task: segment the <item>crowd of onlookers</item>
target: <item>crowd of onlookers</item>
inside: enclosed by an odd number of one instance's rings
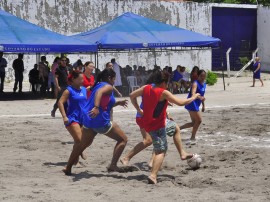
[[[56,98],[62,85],[66,85],[65,79],[67,80],[68,73],[75,69],[84,73],[86,83],[93,84],[96,76],[100,70],[94,66],[94,63],[89,61],[84,63],[79,59],[71,65],[69,58],[65,57],[56,57],[51,66],[47,60],[46,56],[42,56],[39,63],[34,65],[34,68],[29,71],[29,82],[31,83],[31,87],[33,94],[38,92],[44,97],[51,95]],[[190,88],[193,81],[197,79],[196,76],[199,68],[195,66],[190,73],[187,72],[185,67],[178,65],[174,72],[172,67],[167,66],[161,70],[161,67],[155,65],[153,69],[147,70],[145,66],[141,66],[133,65],[132,68],[129,64],[122,68],[113,58],[111,61],[105,64],[104,68],[113,68],[116,73],[115,87],[120,91],[120,94],[127,95],[130,91],[131,85],[139,87],[145,84],[149,76],[154,70],[158,69],[161,71],[165,71],[170,75],[169,90],[174,93],[186,93]],[[15,81],[13,90],[14,94],[17,90],[20,94],[22,91],[22,87],[24,67],[23,54],[18,54],[18,58],[14,60],[12,64],[15,74]],[[7,61],[3,57],[3,53],[0,51],[0,72],[1,84],[0,93],[3,93],[5,74],[5,69],[7,66]],[[64,79],[58,76],[64,73],[65,73]],[[90,78],[91,82],[86,79]],[[91,66],[90,70],[87,66]],[[132,84],[129,80],[132,79]]]

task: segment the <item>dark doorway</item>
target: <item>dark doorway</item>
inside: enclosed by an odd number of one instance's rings
[[[250,60],[252,56],[252,52],[257,48],[257,9],[234,8],[230,8],[212,7],[212,36],[221,39],[222,43],[223,51],[223,57],[225,62],[226,52],[230,46],[232,50],[230,54],[230,60],[231,70],[235,71],[241,69],[242,66],[239,57],[246,57]],[[221,53],[218,49],[212,51],[212,70],[221,70]],[[226,66],[226,63],[223,64]]]

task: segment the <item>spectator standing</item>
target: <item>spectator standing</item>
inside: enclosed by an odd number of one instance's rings
[[[14,70],[15,74],[15,81],[13,91],[15,93],[18,87],[18,83],[19,85],[19,93],[22,93],[22,89],[23,75],[24,69],[23,54],[19,53],[21,54],[18,54],[18,58],[14,60],[12,66]]]
[[[7,62],[5,58],[3,58],[3,52],[0,52],[0,93],[3,93],[4,88],[5,74],[5,69],[7,66]]]
[[[63,93],[66,89],[68,85],[67,76],[68,78],[68,72],[66,64],[66,57],[62,57],[61,60],[61,62],[58,68],[56,69],[55,74],[55,84],[58,91],[57,99],[53,107],[53,110],[51,112],[51,116],[54,117],[55,117],[55,113],[58,107],[58,102],[61,97]],[[67,107],[68,106],[65,106],[65,110]]]
[[[42,96],[46,97],[46,92],[48,88],[48,84],[49,74],[50,68],[49,70],[48,64],[46,60],[46,56],[42,56],[41,58],[41,62],[39,64],[39,77],[41,84],[40,92]]]

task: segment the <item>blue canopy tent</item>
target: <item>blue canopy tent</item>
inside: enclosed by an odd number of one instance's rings
[[[129,12],[127,12],[111,21],[95,29],[72,36],[71,37],[94,43],[98,45],[98,52],[103,51],[108,52],[112,51],[113,52],[134,50],[143,51],[153,51],[155,56],[155,51],[176,51],[202,49],[219,48],[221,43],[220,39],[208,36],[198,33],[170,25],[151,19]],[[224,72],[223,74],[224,91],[225,89]]]
[[[118,50],[133,49],[151,49],[172,47],[193,48],[204,48],[202,47],[212,48],[219,47],[220,39],[215,38],[173,26],[132,13],[128,12],[101,26],[92,30],[78,34],[73,36],[73,38],[81,39],[90,43],[97,43],[99,50],[110,49]]]
[[[97,44],[87,42],[62,35],[48,30],[26,21],[8,13],[0,9],[0,51],[12,53],[68,53],[91,52],[97,52]]]

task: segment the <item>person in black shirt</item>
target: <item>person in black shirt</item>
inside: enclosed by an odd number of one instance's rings
[[[23,54],[18,54],[18,58],[13,61],[13,65],[12,66],[15,72],[15,81],[13,91],[15,93],[17,89],[18,84],[19,82],[19,93],[23,92],[22,91],[23,74],[24,70]]]
[[[57,99],[55,105],[54,103],[53,110],[51,112],[51,116],[54,117],[55,117],[55,113],[58,107],[58,102],[61,97],[63,93],[66,89],[68,85],[67,76],[68,78],[68,70],[66,64],[66,57],[62,57],[61,60],[59,67],[56,69],[55,74],[55,84],[56,88],[58,91]],[[65,109],[67,109],[67,106],[65,106]]]
[[[3,93],[4,86],[5,74],[5,69],[7,66],[7,62],[5,58],[3,58],[3,52],[0,52],[0,93]]]
[[[31,84],[32,88],[32,92],[34,92],[34,94],[37,90],[37,84],[39,84],[40,83],[39,78],[39,73],[38,66],[39,65],[35,64],[33,69],[31,71],[30,69],[29,76],[29,81]]]

